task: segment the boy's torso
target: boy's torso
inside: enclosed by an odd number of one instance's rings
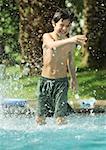
[[[50,78],[62,78],[67,76],[67,61],[69,54],[71,47],[70,49],[70,44],[68,44],[66,45],[56,49],[47,49],[45,46],[43,49],[43,65],[42,72],[42,76]]]

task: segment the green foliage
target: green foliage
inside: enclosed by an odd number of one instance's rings
[[[72,34],[77,34],[75,33],[79,34],[82,33],[83,21],[83,8],[84,8],[83,4],[83,0],[78,0],[80,1],[76,0],[66,0],[66,6],[73,14],[74,12],[75,19],[73,24],[72,25]]]
[[[86,97],[95,97],[97,99],[101,99],[105,100],[106,98],[105,87],[106,89],[106,71],[104,70],[105,71],[91,70],[93,71],[89,70],[91,71],[84,71],[83,73],[79,73],[79,77],[78,75],[79,81],[79,86],[81,87],[79,93],[80,91],[80,93],[83,98],[86,94]]]
[[[83,0],[66,0],[66,2],[71,3],[73,8],[73,12],[74,10],[77,14],[82,13],[83,13],[83,8],[84,8],[83,4]]]
[[[0,14],[1,21],[0,24],[1,24],[0,27],[0,44],[3,45],[5,52],[5,54],[7,54],[8,59],[13,59],[13,54],[17,52],[19,52],[18,38],[19,28],[19,13],[17,0],[1,0],[0,3],[0,9],[2,10]]]

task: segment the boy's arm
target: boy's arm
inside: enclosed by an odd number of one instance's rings
[[[78,92],[78,86],[76,74],[75,68],[74,57],[73,51],[75,47],[75,45],[74,43],[69,54],[69,57],[67,63],[69,72],[72,78],[71,79],[71,83],[70,83],[73,91],[76,92]]]
[[[65,39],[54,41],[51,37],[49,33],[45,33],[43,36],[43,44],[47,46],[46,47],[50,48],[51,49],[60,47],[67,44],[74,44],[75,42],[75,44],[79,42],[84,43],[85,43],[86,38],[85,35],[77,35],[73,37]]]

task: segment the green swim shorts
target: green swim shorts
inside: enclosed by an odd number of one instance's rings
[[[56,117],[63,117],[67,115],[67,106],[68,108],[67,101],[68,85],[68,81],[67,77],[63,78],[55,79],[50,79],[43,77],[41,77],[40,80],[38,91],[38,100],[37,115],[42,116],[46,116],[44,117],[48,116],[50,117],[54,115]]]

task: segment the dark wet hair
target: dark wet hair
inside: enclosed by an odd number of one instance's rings
[[[60,19],[65,20],[65,19],[69,19],[70,23],[74,21],[74,14],[73,13],[69,13],[71,12],[65,9],[58,9],[55,13],[52,20],[53,21],[55,22],[53,23],[57,23]]]

